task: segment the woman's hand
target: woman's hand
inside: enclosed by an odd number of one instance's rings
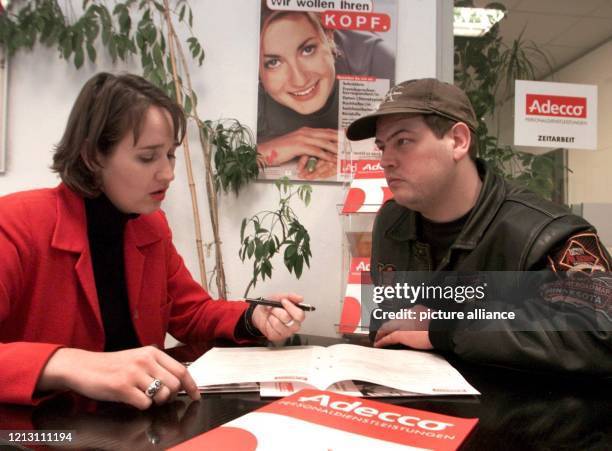
[[[337,159],[338,145],[338,130],[332,129],[302,127],[294,131],[262,143],[258,145],[258,151],[262,156],[268,166],[277,166],[300,156],[314,156],[321,160],[335,163]]]
[[[283,308],[272,307],[259,305],[253,310],[252,322],[267,339],[271,341],[277,341],[285,339],[298,332],[305,317],[305,312],[294,305],[303,301],[303,297],[298,295],[289,293],[290,294],[277,294],[269,297],[270,299],[281,301]]]
[[[162,404],[171,399],[183,388],[193,400],[201,399],[198,388],[188,371],[183,365],[153,346],[139,348],[116,352],[94,352],[71,348],[62,348],[54,353],[43,370],[37,384],[37,390],[72,390],[80,394],[96,400],[122,402],[143,409],[150,407],[152,403]],[[151,398],[144,393],[155,378],[163,382],[158,392]]]

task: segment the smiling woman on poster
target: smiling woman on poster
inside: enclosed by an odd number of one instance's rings
[[[297,158],[297,165],[293,172],[294,178],[309,179],[335,179],[337,169],[339,90],[337,74],[366,75],[393,80],[394,64],[393,56],[381,37],[375,33],[346,30],[328,30],[323,27],[319,13],[304,11],[271,10],[262,0],[260,31],[258,124],[257,138],[258,150],[269,167],[283,165]],[[306,168],[307,161],[313,156],[317,166]]]

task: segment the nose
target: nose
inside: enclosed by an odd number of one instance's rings
[[[301,65],[299,61],[296,61],[288,65],[289,67],[289,77],[291,85],[295,87],[303,87],[307,81],[307,77],[304,69]]]
[[[170,183],[175,178],[174,171],[174,160],[166,158],[162,158],[162,166],[158,170],[156,174],[158,180],[163,182]]]
[[[388,150],[383,151],[381,156],[380,163],[381,167],[384,169],[395,167],[397,165],[396,160],[391,150],[387,149]]]

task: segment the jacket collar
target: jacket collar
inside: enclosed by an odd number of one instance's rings
[[[454,248],[470,250],[475,248],[499,210],[506,196],[506,185],[503,179],[486,165],[483,160],[478,159],[476,162],[479,175],[483,181],[482,187],[476,203],[465,225],[452,247]]]
[[[87,222],[84,201],[82,197],[73,191],[62,182],[57,188],[57,218],[51,244],[54,248],[77,253],[83,252],[88,247],[87,230]],[[149,215],[141,215],[137,218],[127,222],[125,233],[130,242],[138,247],[142,247],[162,239],[160,233],[150,224]]]
[[[477,159],[476,163],[479,175],[483,181],[482,187],[475,205],[462,230],[452,247],[460,249],[474,249],[502,204],[506,194],[505,182],[488,167],[484,161]],[[414,241],[418,240],[417,229],[417,212],[401,207],[401,213],[396,213],[396,219],[391,218],[391,225],[385,232],[386,236],[397,241]]]

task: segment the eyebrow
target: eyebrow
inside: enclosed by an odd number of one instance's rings
[[[302,49],[307,46],[307,45],[310,40],[317,39],[317,38],[316,34],[315,36],[312,36],[303,41],[298,47],[298,50]]]
[[[417,133],[413,130],[407,129],[403,129],[403,128],[396,131],[390,135],[387,139],[387,141],[399,134],[402,133],[408,133],[413,134]],[[375,144],[380,147],[380,144],[384,144],[384,142],[376,137],[375,142]]]
[[[300,50],[304,48],[310,40],[315,39],[317,38],[316,34],[315,36],[308,37],[308,38],[298,45],[297,49]],[[264,54],[263,56],[266,58],[279,58],[280,56],[281,55],[273,54]]]
[[[155,150],[162,149],[166,146],[164,144],[160,143],[158,144],[153,144],[142,146],[137,146],[136,149],[139,150]]]

